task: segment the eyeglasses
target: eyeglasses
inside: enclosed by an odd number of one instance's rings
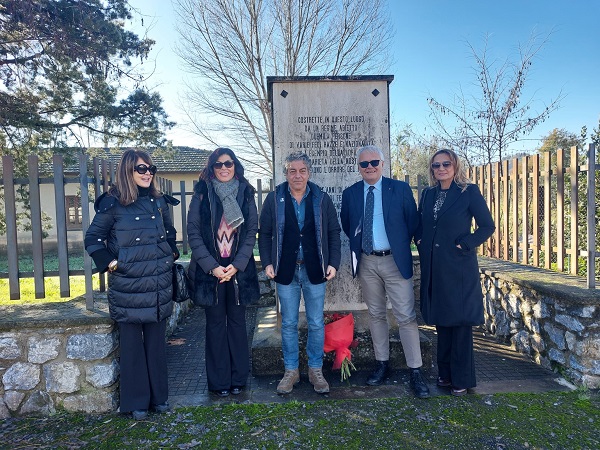
[[[157,171],[157,166],[153,165],[148,166],[144,164],[140,164],[134,167],[134,171],[138,173],[139,174],[145,174],[149,171],[151,175],[154,175]]]
[[[215,169],[220,170],[224,165],[226,168],[230,168],[234,166],[234,161],[230,160],[223,162],[215,162],[213,165],[213,169]]]
[[[372,167],[376,167],[379,165],[380,161],[381,160],[372,160],[370,161],[363,161],[359,162],[359,166],[364,169],[366,169],[369,165],[369,163]]]
[[[444,168],[448,168],[453,165],[451,161],[445,161],[441,163],[437,162],[431,164],[431,168],[434,170],[438,170],[443,166]]]

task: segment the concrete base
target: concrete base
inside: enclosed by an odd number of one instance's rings
[[[284,372],[281,344],[281,331],[277,322],[276,307],[258,308],[252,348],[252,372],[253,376],[272,375],[280,375]],[[352,362],[358,370],[371,370],[375,360],[368,323],[368,313],[365,309],[358,311],[352,311],[355,321],[355,337],[359,342],[358,346],[352,350]],[[401,343],[398,336],[397,323],[392,313],[388,310],[388,320],[390,324],[390,364],[393,369],[400,369],[407,367]],[[300,366],[301,373],[307,373],[307,360],[305,349],[307,338],[307,328],[305,314],[301,312],[299,320]],[[432,361],[432,341],[422,333],[420,333],[423,367],[431,367]],[[334,356],[334,352],[325,354],[323,367],[324,371],[331,371]]]

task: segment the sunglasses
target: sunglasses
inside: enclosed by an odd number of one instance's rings
[[[215,169],[220,170],[224,165],[226,168],[230,168],[234,166],[234,161],[230,160],[223,162],[215,162],[213,165],[213,169]]]
[[[452,162],[450,161],[445,161],[442,163],[436,162],[431,164],[431,168],[434,170],[436,170],[440,169],[440,167],[448,168],[452,166]]]
[[[370,161],[363,161],[359,162],[359,166],[364,169],[366,169],[369,165],[369,163],[372,167],[376,167],[379,165],[380,161],[381,160],[372,160]]]
[[[148,166],[144,164],[140,164],[134,167],[134,171],[138,173],[139,174],[145,174],[148,172],[152,175],[154,175],[157,171],[157,166],[153,165]]]

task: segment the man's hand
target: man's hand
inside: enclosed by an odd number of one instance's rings
[[[332,279],[336,276],[336,272],[337,272],[335,268],[331,266],[328,266],[327,269],[326,280],[328,280],[328,281]]]
[[[272,265],[268,265],[265,269],[265,273],[268,278],[273,279],[275,276],[273,265],[271,264]]]

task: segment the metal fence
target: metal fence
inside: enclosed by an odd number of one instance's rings
[[[594,288],[598,274],[596,242],[600,234],[597,211],[599,193],[595,147],[590,145],[587,153],[582,155],[573,147],[567,155],[561,149],[555,154],[534,155],[473,168],[469,172],[470,179],[478,184],[488,203],[496,224],[496,232],[480,250],[481,254],[493,257],[587,277],[588,287]],[[10,299],[20,299],[19,278],[33,278],[36,298],[45,298],[45,277],[59,276],[60,296],[70,297],[69,276],[84,275],[86,286],[86,307],[93,309],[92,275],[97,272],[92,266],[92,259],[83,250],[83,268],[69,269],[65,196],[65,186],[71,184],[78,185],[80,198],[94,200],[108,189],[114,179],[116,165],[110,161],[79,155],[79,173],[72,177],[66,177],[63,156],[53,155],[51,176],[40,177],[40,165],[37,155],[30,155],[28,161],[28,178],[14,178],[14,160],[8,156],[2,156],[3,177],[0,181],[4,194],[8,272],[0,272],[0,278],[8,278]],[[17,232],[17,189],[27,187],[31,227],[33,272],[20,272]],[[57,237],[58,270],[44,270],[42,212],[44,208],[54,208]],[[181,199],[181,241],[184,255],[188,253],[187,230],[187,211],[192,192],[186,191],[185,182],[180,182],[179,191],[174,191],[172,181],[157,176],[159,189]],[[81,242],[90,223],[90,201],[81,201]],[[265,185],[258,179],[257,186],[257,205],[260,214],[266,194],[274,188],[272,179]],[[54,205],[41,205],[40,187],[46,184],[54,185]],[[404,179],[411,187],[418,201],[426,181],[420,178],[412,185],[408,176]],[[106,290],[105,277],[100,275],[100,290]]]

